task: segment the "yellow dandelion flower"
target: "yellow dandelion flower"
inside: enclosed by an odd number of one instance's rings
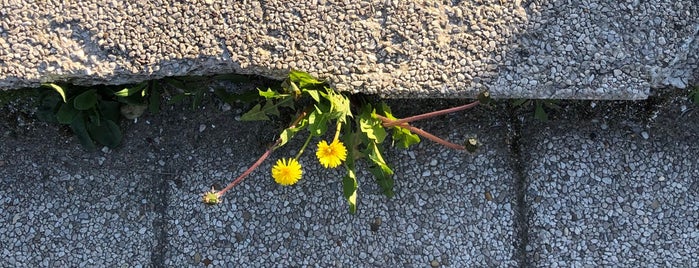
[[[323,167],[328,168],[334,168],[340,165],[345,160],[347,155],[347,151],[343,143],[335,139],[331,144],[327,144],[327,142],[323,140],[318,143],[318,149],[316,155],[319,161]]]
[[[272,169],[272,177],[276,180],[274,181],[278,183],[286,186],[295,184],[301,178],[302,174],[302,170],[301,166],[297,160],[292,158],[288,159],[279,159],[275,165]]]

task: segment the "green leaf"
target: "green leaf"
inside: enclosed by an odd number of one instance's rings
[[[385,162],[382,156],[380,148],[378,147],[376,143],[371,143],[367,149],[367,154],[374,165],[369,167],[369,171],[374,175],[377,183],[382,189],[382,191],[386,196],[390,198],[394,196],[393,188],[394,182],[393,177],[392,179],[393,172],[388,166]]]
[[[309,74],[308,73],[294,70],[292,70],[289,74],[289,79],[293,82],[299,85],[298,86],[298,87],[303,89],[308,87],[310,86],[323,84],[324,82],[318,80]]]
[[[527,99],[520,99],[513,101],[512,105],[515,107],[521,106],[528,101],[530,100]]]
[[[308,120],[309,119],[305,118],[298,123],[296,127],[292,128],[287,128],[282,131],[280,135],[280,144],[276,147],[278,148],[284,145],[290,140],[300,131],[304,129],[307,125]]]
[[[142,82],[130,88],[125,88],[121,90],[114,93],[114,95],[121,97],[125,97],[130,96],[143,91],[146,87],[148,83],[149,82]]]
[[[170,105],[178,103],[184,100],[184,99],[186,95],[184,93],[180,93],[176,95],[175,95],[168,101],[168,105]]]
[[[198,89],[195,93],[193,102],[192,103],[192,108],[193,110],[200,106],[202,102],[205,91],[204,89]]]
[[[378,166],[373,166],[368,169],[375,177],[377,183],[381,189],[383,194],[389,198],[392,198],[395,194],[393,190],[394,183],[394,179],[388,174],[384,173]]]
[[[358,184],[353,170],[348,169],[347,174],[343,179],[343,194],[347,201],[349,205],[349,210],[351,214],[355,214],[357,207],[357,194]]]
[[[536,102],[536,106],[534,116],[537,120],[545,122],[548,121],[548,116],[544,109],[543,108],[542,102]]]
[[[232,105],[237,102],[241,102],[248,103],[252,102],[256,100],[260,97],[259,93],[255,91],[247,91],[239,94],[231,93],[227,92],[225,88],[216,88],[213,93],[225,102]]]
[[[269,88],[265,91],[263,91],[259,89],[258,88],[259,96],[269,99],[278,98],[288,96],[288,95],[278,93],[278,92],[272,90],[272,89]]]
[[[394,173],[393,172],[389,166],[388,166],[383,158],[381,149],[380,148],[376,143],[370,143],[367,147],[367,151],[366,153],[369,158],[374,164],[380,168],[382,172],[388,175],[392,175]]]
[[[345,122],[347,117],[352,117],[351,108],[350,102],[348,97],[344,95],[336,93],[331,88],[326,88],[327,92],[329,92],[326,98],[330,101],[333,113],[333,119],[337,119],[341,122]]]
[[[55,84],[51,83],[44,83],[46,84],[42,84],[42,86],[49,87],[53,89],[57,92],[59,93],[62,98],[64,103],[68,102],[67,101],[65,90],[61,87]]]
[[[85,121],[83,116],[79,116],[74,118],[70,125],[72,131],[77,137],[79,142],[83,147],[89,151],[95,151],[96,147],[85,126]]]
[[[305,92],[309,94],[317,103],[320,102],[320,97],[318,91],[319,90],[303,90],[303,92]]]
[[[156,81],[153,81],[149,88],[149,103],[148,107],[150,112],[151,113],[155,114],[159,112],[160,108],[161,98],[161,88],[159,83],[156,79]]]
[[[392,138],[394,145],[397,144],[400,148],[406,149],[415,144],[420,143],[420,138],[418,135],[411,132],[408,129],[400,127],[393,127],[392,132]]]
[[[360,130],[365,134],[367,138],[377,143],[382,143],[387,135],[386,131],[382,125],[380,120],[372,117],[364,112],[360,117],[359,124],[360,122]]]
[[[241,120],[245,121],[268,120],[270,118],[266,115],[272,115],[279,116],[279,112],[276,105],[270,100],[267,100],[263,107],[259,104],[258,104],[252,108],[252,109],[241,116]]]
[[[176,88],[182,89],[185,90],[187,86],[186,85],[185,83],[177,79],[173,78],[165,78],[164,80],[167,84]]]
[[[93,108],[94,108],[98,101],[96,91],[93,89],[84,92],[75,97],[74,101],[74,107],[79,110],[87,110]]]
[[[49,91],[41,92],[38,102],[36,115],[38,119],[47,122],[53,123],[57,122],[56,114],[61,105],[64,105],[61,99],[61,97]],[[64,104],[66,105],[73,105],[71,104]]]
[[[122,138],[122,135],[119,127],[114,121],[110,120],[104,120],[102,124],[97,125],[92,123],[87,124],[87,128],[90,135],[94,140],[102,144],[111,148],[118,146]]]
[[[409,130],[405,128],[396,126],[392,128],[392,135],[393,145],[396,145],[396,143],[402,148],[406,149],[411,146],[420,142],[420,137]],[[397,120],[397,118],[393,116],[390,107],[383,102],[377,106],[377,110],[381,113],[386,117],[393,120]]]
[[[308,129],[311,135],[318,136],[322,136],[327,130],[328,115],[320,110],[316,104],[316,109],[308,117]]]
[[[56,114],[56,118],[60,124],[71,124],[75,118],[80,112],[79,110],[75,109],[72,103],[66,103],[61,105],[61,106]]]

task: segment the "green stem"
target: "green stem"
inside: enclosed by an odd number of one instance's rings
[[[298,161],[298,160],[303,153],[305,149],[309,143],[312,137],[312,135],[308,135],[308,137],[305,142],[304,144],[295,157],[296,160]]]
[[[338,121],[336,128],[336,131],[334,137],[333,142],[338,140],[340,133],[342,124]]]

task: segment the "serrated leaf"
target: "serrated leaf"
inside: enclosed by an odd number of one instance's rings
[[[391,175],[387,174],[384,173],[380,167],[374,166],[369,168],[370,173],[372,173],[375,177],[377,183],[381,189],[383,194],[389,198],[392,198],[394,195],[393,188],[394,184],[394,180]]]
[[[392,130],[392,138],[394,145],[397,144],[400,148],[406,149],[415,144],[420,143],[420,138],[418,135],[411,132],[408,129],[400,127],[394,127]]]
[[[44,83],[46,84],[42,84],[42,86],[50,87],[60,94],[64,103],[68,102],[67,101],[65,90],[61,87],[55,84],[51,83]]]
[[[309,74],[305,72],[293,70],[289,73],[289,79],[293,82],[297,84],[299,88],[306,88],[310,86],[316,85],[323,84],[323,82],[318,80]]]
[[[536,105],[534,117],[539,120],[544,122],[548,121],[548,116],[544,109],[543,110],[543,106],[541,102],[537,102]]]
[[[146,87],[147,86],[147,82],[142,82],[130,88],[125,88],[119,91],[115,92],[114,91],[114,95],[121,97],[125,97],[130,96],[143,91]]]
[[[118,146],[122,138],[122,135],[119,126],[113,121],[109,120],[105,120],[100,124],[87,124],[87,128],[90,135],[94,140],[102,144],[111,148]]]
[[[333,119],[337,119],[341,122],[345,122],[347,117],[352,117],[351,108],[350,102],[348,97],[344,95],[336,93],[331,89],[327,88],[326,89],[329,93],[327,99],[330,101],[333,113]]]
[[[241,120],[246,121],[269,120],[269,117],[266,115],[272,115],[279,116],[279,112],[276,105],[270,100],[267,100],[263,107],[259,103],[249,111],[241,116]]]
[[[363,113],[361,116],[359,121],[360,125],[360,130],[371,140],[377,143],[382,143],[387,135],[386,131],[382,125],[381,126],[381,121],[368,115]]]
[[[56,114],[56,118],[60,124],[71,124],[75,118],[80,112],[80,111],[74,108],[72,104],[73,103],[65,103],[61,105]]]
[[[270,118],[266,116],[264,112],[260,111],[262,107],[261,104],[257,104],[250,110],[241,116],[240,120],[246,121],[267,120]]]
[[[355,214],[357,207],[357,194],[358,184],[353,170],[347,169],[347,175],[343,177],[343,194],[349,205],[349,210],[351,214]]]
[[[98,101],[96,92],[93,88],[93,90],[89,90],[82,93],[75,97],[73,101],[74,107],[79,110],[87,110],[93,108],[94,108]]]
[[[259,95],[260,96],[268,99],[277,98],[282,95],[284,95],[277,92],[272,90],[272,89],[269,88],[265,91],[258,89]]]

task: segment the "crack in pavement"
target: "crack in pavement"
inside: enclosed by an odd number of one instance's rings
[[[508,110],[510,115],[509,119],[508,136],[510,140],[511,165],[515,176],[515,210],[514,231],[517,238],[514,242],[514,247],[516,251],[514,256],[519,259],[520,267],[530,267],[527,256],[527,250],[529,231],[528,220],[528,207],[525,200],[527,187],[527,178],[524,171],[524,167],[522,162],[521,149],[521,138],[522,124],[517,119],[516,111],[515,107],[510,106]]]

